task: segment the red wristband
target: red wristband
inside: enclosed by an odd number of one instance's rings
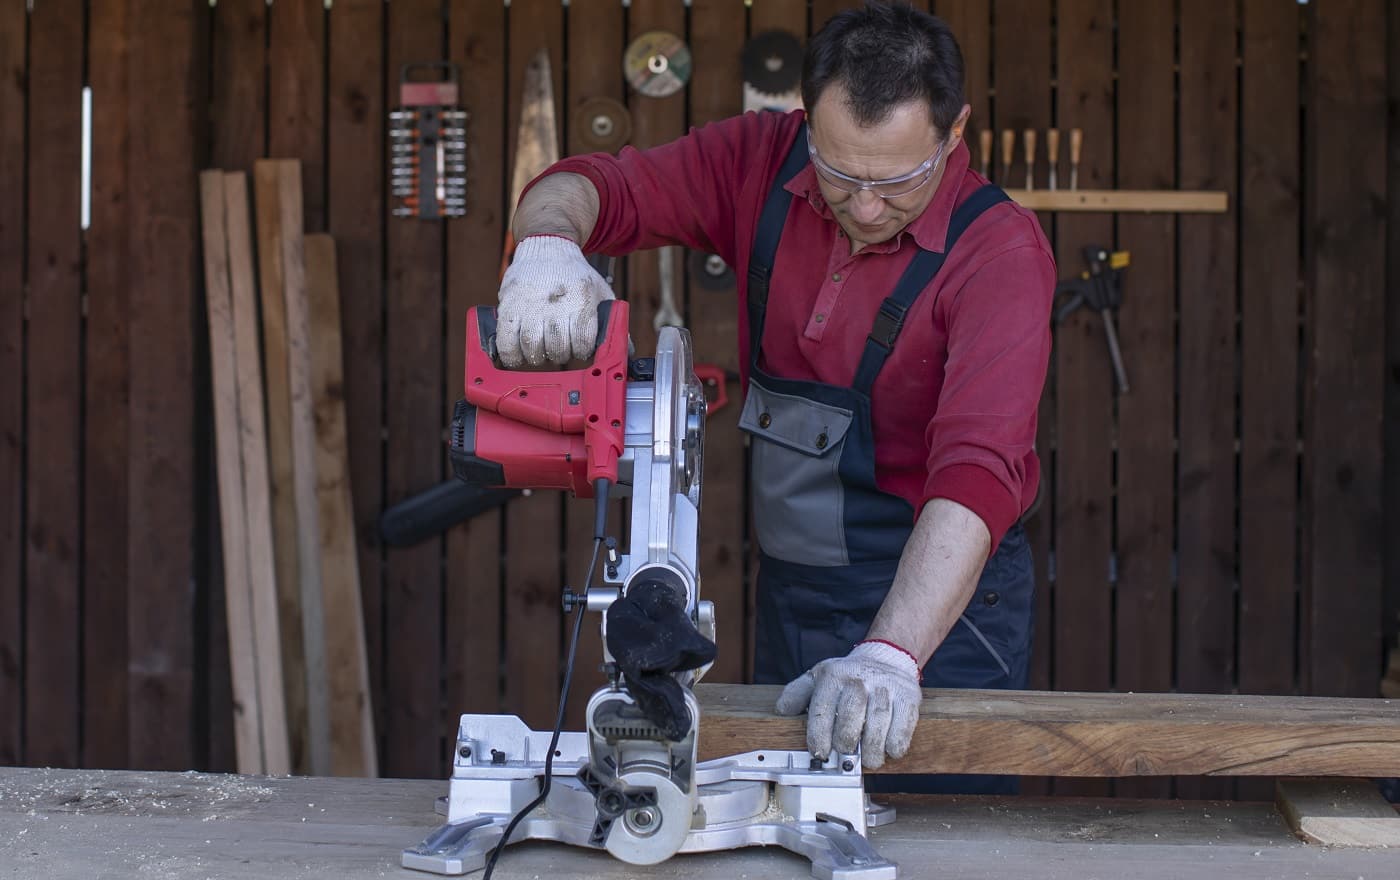
[[[882,644],[897,650],[906,655],[914,664],[917,670],[922,674],[922,665],[914,654],[903,647],[889,640],[876,638],[878,639],[866,639],[857,644],[872,643]]]

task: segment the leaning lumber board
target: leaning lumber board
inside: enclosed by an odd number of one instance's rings
[[[1173,775],[1400,776],[1400,703],[1391,700],[1307,697],[953,690],[926,689],[919,723],[908,755],[877,772],[916,773],[973,773],[1097,777]],[[699,759],[706,760],[757,749],[805,749],[805,716],[782,717],[772,711],[780,689],[776,686],[701,684],[694,689],[701,706]]]
[[[264,413],[264,390],[258,327],[258,304],[254,274],[246,172],[227,172],[224,177],[233,341],[238,387],[238,442],[241,450],[249,604],[256,641],[259,712],[263,753],[263,774],[292,773],[280,630],[267,442]]]
[[[1364,779],[1279,779],[1276,788],[1276,804],[1295,835],[1308,842],[1329,846],[1374,847],[1400,847],[1400,813],[1382,797],[1374,783]]]
[[[377,762],[349,471],[341,340],[341,309],[334,239],[330,235],[318,234],[305,236],[306,275],[312,355],[312,390],[316,436],[316,491],[319,509],[323,613],[330,733],[330,774],[346,776],[377,776]]]

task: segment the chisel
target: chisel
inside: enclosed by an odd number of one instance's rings
[[[1078,190],[1078,168],[1080,160],[1082,141],[1082,130],[1074,127],[1070,132],[1070,160],[1071,164],[1070,179],[1070,190]]]
[[[1010,129],[1005,129],[1002,134],[1002,157],[1003,171],[1001,177],[1001,184],[1004,186],[1010,183],[1010,170],[1014,152],[1015,136],[1014,131]]]
[[[1026,183],[1025,188],[1028,192],[1034,189],[1034,168],[1036,141],[1036,130],[1026,128],[1023,132],[1024,153],[1026,168]]]
[[[993,132],[989,129],[985,129],[979,132],[979,141],[981,157],[981,173],[984,178],[990,179],[990,169],[991,155],[993,147]]]
[[[1046,141],[1049,164],[1048,187],[1052,191],[1057,189],[1057,172],[1059,141],[1059,130],[1051,127],[1047,132],[1047,137]]]

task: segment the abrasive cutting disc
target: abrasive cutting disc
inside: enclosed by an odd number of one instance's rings
[[[689,273],[693,282],[702,289],[712,291],[732,290],[735,285],[735,277],[731,268],[717,255],[692,250],[688,260]]]
[[[585,100],[576,110],[572,119],[572,132],[576,143],[586,150],[596,152],[615,152],[628,142],[631,132],[630,114],[621,103],[606,97],[593,97]]]
[[[803,52],[801,41],[792,33],[781,30],[771,30],[756,35],[745,44],[741,57],[742,80],[759,92],[771,95],[779,95],[797,90],[800,86]]]
[[[689,48],[680,37],[665,31],[650,31],[639,36],[629,45],[624,55],[624,74],[630,85],[641,94],[651,97],[664,97],[679,91],[690,78],[692,61]]]

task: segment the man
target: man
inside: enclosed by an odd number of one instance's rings
[[[507,366],[590,356],[596,328],[596,303],[612,294],[584,260],[583,251],[617,254],[674,243],[718,254],[738,269],[740,340],[746,398],[740,426],[751,435],[755,527],[761,549],[755,678],[786,685],[776,708],[784,714],[808,713],[808,744],[814,754],[860,749],[867,768],[906,753],[918,714],[921,686],[1017,688],[1026,686],[1034,580],[1021,518],[1037,490],[1036,415],[1050,348],[1049,315],[1055,282],[1054,260],[1035,218],[969,168],[962,57],[943,22],[906,6],[875,4],[839,13],[810,42],[802,75],[805,114],[754,113],[712,124],[657,149],[565,159],[533,183],[522,199],[513,224],[519,247],[500,289],[498,350]],[[1005,790],[1005,783],[954,781],[959,790]]]

